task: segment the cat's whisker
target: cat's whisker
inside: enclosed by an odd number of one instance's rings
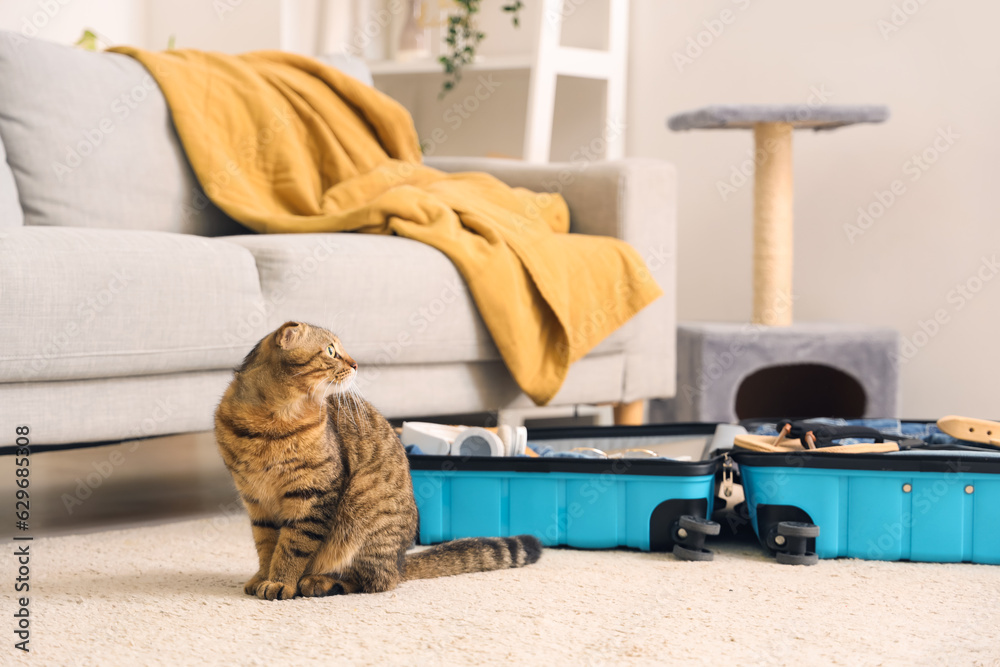
[[[348,400],[352,405],[348,407],[347,411],[354,426],[356,431],[362,431],[358,423],[357,416],[355,413],[353,398],[348,392],[346,395]]]
[[[356,415],[361,421],[359,432],[365,432],[365,421],[363,417],[363,412],[361,404],[358,402],[357,397],[352,386],[348,386],[348,394],[353,405],[358,414]]]
[[[357,424],[354,417],[348,397],[342,386],[334,380],[331,380],[332,384],[337,386],[338,391],[336,392],[338,412],[342,412],[345,413],[357,431]]]
[[[366,431],[370,424],[368,404],[360,390],[357,386],[356,382],[352,382],[350,389],[351,394],[358,408],[363,425],[362,431]]]
[[[330,391],[333,385],[332,381],[327,381],[323,394],[322,408],[325,410],[327,405],[327,400],[330,395]]]

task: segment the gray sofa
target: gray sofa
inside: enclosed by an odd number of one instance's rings
[[[507,373],[462,280],[451,262],[436,249],[402,238],[352,234],[252,235],[210,205],[196,182],[175,135],[165,102],[148,71],[126,56],[92,53],[0,32],[0,176],[0,446],[13,444],[15,424],[29,424],[35,445],[79,444],[209,430],[215,405],[239,361],[260,337],[285,320],[298,319],[335,329],[363,369],[359,381],[366,396],[389,417],[469,412],[532,405]],[[485,170],[513,185],[563,192],[571,208],[572,232],[622,237],[640,250],[666,295],[573,366],[553,405],[630,401],[674,395],[675,177],[670,164],[639,160],[530,166],[518,162],[454,158],[427,161],[442,170]]]

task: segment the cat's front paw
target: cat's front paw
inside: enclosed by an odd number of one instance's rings
[[[259,583],[256,590],[256,596],[261,599],[272,600],[283,600],[292,599],[296,594],[296,585],[290,585],[275,581],[265,580]]]
[[[339,595],[347,593],[349,587],[345,583],[329,575],[322,574],[318,575],[308,575],[299,580],[299,594],[305,597],[316,597],[334,595]]]
[[[266,579],[267,576],[258,571],[244,586],[244,593],[251,596],[256,595],[257,589],[260,583]]]

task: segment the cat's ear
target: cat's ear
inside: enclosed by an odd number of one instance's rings
[[[297,322],[290,321],[282,325],[276,333],[275,338],[277,345],[283,349],[288,349],[294,346],[304,332],[304,326]]]

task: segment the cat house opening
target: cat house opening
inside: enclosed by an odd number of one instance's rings
[[[851,419],[863,417],[866,413],[867,397],[864,389],[855,377],[833,367],[821,364],[789,364],[766,367],[747,376],[740,385],[736,393],[735,412],[739,419],[825,416]]]

